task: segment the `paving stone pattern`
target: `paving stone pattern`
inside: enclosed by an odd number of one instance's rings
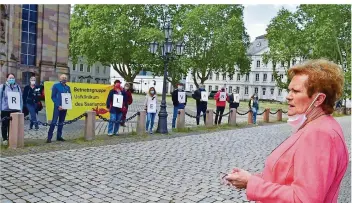
[[[225,172],[239,166],[252,172],[258,172],[263,169],[265,157],[278,145],[291,134],[291,130],[287,124],[263,126],[196,135],[169,139],[130,143],[97,147],[18,156],[6,158],[0,158],[1,170],[0,202],[54,202],[79,203],[90,202],[94,203],[105,202],[119,202],[123,203],[132,202],[160,202],[206,203],[247,202],[245,193],[221,184],[219,172]],[[351,202],[351,170],[350,166],[342,183],[339,199],[340,203]],[[351,126],[349,117],[337,118],[343,127],[347,143],[351,142]]]

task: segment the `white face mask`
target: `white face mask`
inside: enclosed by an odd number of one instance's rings
[[[287,122],[295,131],[299,129],[307,119],[306,114],[307,112],[316,100],[320,94],[320,92],[315,98],[311,104],[310,105],[305,112],[306,113],[301,114],[297,114],[292,116],[288,116],[288,118]]]
[[[35,85],[36,81],[30,81],[31,86],[32,85]]]
[[[178,90],[182,90],[182,86],[178,86],[178,88],[177,86]]]

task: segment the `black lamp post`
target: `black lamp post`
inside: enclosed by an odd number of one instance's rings
[[[167,117],[168,115],[166,109],[166,92],[167,86],[166,88],[167,76],[167,70],[169,61],[175,59],[174,55],[181,56],[183,53],[184,48],[184,44],[180,42],[176,44],[175,53],[172,52],[174,52],[174,48],[173,43],[171,39],[172,32],[172,28],[169,22],[168,21],[164,27],[165,36],[165,40],[164,43],[160,46],[161,52],[161,58],[163,59],[164,63],[164,73],[163,84],[162,99],[160,107],[158,125],[156,133],[166,134],[168,133],[167,124]],[[153,54],[157,54],[158,43],[155,41],[150,43],[150,47],[149,51]]]

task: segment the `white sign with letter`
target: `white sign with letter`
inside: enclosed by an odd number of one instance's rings
[[[178,92],[178,102],[181,103],[185,103],[186,101],[185,100],[185,96],[186,98],[185,92]]]
[[[226,92],[220,92],[219,102],[220,101],[226,101]]]
[[[208,101],[208,93],[206,91],[202,91],[201,94],[201,100],[204,101]]]
[[[17,110],[21,110],[20,99],[20,93],[18,92],[7,92],[8,99],[8,103],[9,109]]]
[[[239,94],[234,94],[233,97],[234,97],[234,101],[232,102],[236,103],[239,103]]]
[[[118,108],[122,108],[123,100],[123,95],[120,95],[114,94],[113,101],[113,106]]]
[[[156,100],[155,97],[152,101],[151,99],[149,103],[148,101],[147,112],[150,113],[156,113]]]
[[[72,101],[71,94],[69,93],[61,93],[62,101],[62,106],[61,104],[62,109],[72,109]]]

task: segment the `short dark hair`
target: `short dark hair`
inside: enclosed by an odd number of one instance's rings
[[[120,80],[115,80],[114,83],[114,85],[118,83],[122,83],[121,82]]]
[[[15,74],[11,73],[8,73],[6,77],[7,79],[10,75],[14,75],[12,76],[16,77]]]

